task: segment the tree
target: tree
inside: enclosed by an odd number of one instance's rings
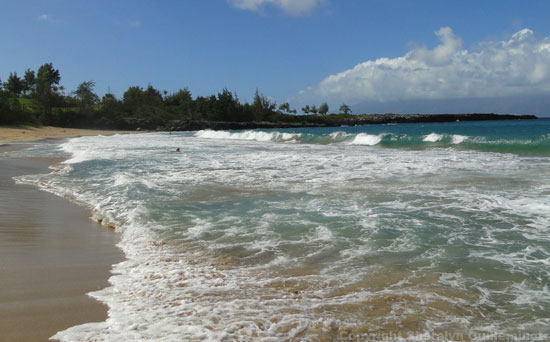
[[[0,124],[11,124],[17,122],[17,113],[12,112],[12,105],[13,99],[7,92],[2,89],[2,84],[0,81]]]
[[[52,63],[46,63],[39,68],[37,74],[36,81],[36,85],[35,98],[45,114],[49,115],[56,100],[58,96],[57,92],[59,88],[57,86],[59,83],[61,78],[60,75],[59,70],[54,69]]]
[[[101,102],[102,106],[101,107],[104,111],[105,112],[115,112],[119,111],[121,104],[119,100],[115,97],[115,95],[109,92],[110,93],[107,93],[102,97]]]
[[[118,101],[113,93],[109,92],[102,97],[101,102],[104,103],[116,101]]]
[[[16,72],[12,73],[10,73],[10,74],[7,81],[5,82],[4,86],[7,91],[11,94],[15,96],[19,96],[23,90],[23,81],[18,77]]]
[[[286,112],[290,112],[290,106],[288,102],[285,102],[279,106],[279,110],[282,111]]]
[[[228,89],[224,88],[221,93],[218,93],[217,99],[215,102],[215,107],[216,109],[214,113],[211,113],[211,119],[217,120],[230,121],[234,121],[238,114],[240,106],[237,96],[234,98],[232,93]]]
[[[23,90],[26,94],[30,93],[32,94],[35,90],[36,82],[36,78],[35,73],[33,70],[27,69],[25,72],[23,80]]]
[[[26,121],[26,117],[24,109],[20,103],[18,96],[22,90],[22,80],[17,75],[17,73],[11,73],[7,81],[3,83],[0,80],[0,124],[9,124]]]
[[[124,108],[121,102],[117,99],[113,93],[109,92],[104,95],[101,100],[101,106],[99,106],[97,113],[98,121],[98,125],[105,127],[111,127],[124,128]]]
[[[256,115],[256,119],[268,119],[272,115],[274,110],[277,108],[276,103],[272,101],[267,97],[262,94],[256,88],[256,90],[252,106],[254,110]]]
[[[143,93],[143,99],[144,103],[142,104],[150,105],[158,107],[162,107],[164,104],[164,100],[159,90],[155,89],[152,85],[148,85],[148,86]]]
[[[329,109],[329,107],[327,103],[325,102],[321,104],[318,111],[319,111],[320,114],[325,115],[328,113]]]
[[[165,103],[169,110],[176,113],[180,118],[191,118],[192,115],[193,103],[192,95],[188,88],[180,89],[180,90],[174,94],[171,94],[165,97]]]
[[[352,112],[350,107],[348,105],[344,104],[342,104],[339,109],[339,111],[345,114],[348,114]]]
[[[39,68],[36,79],[37,87],[42,87],[47,89],[45,90],[50,90],[57,91],[58,89],[56,85],[58,85],[61,79],[60,75],[59,70],[53,68],[53,63],[46,63]]]
[[[86,81],[81,83],[76,90],[71,93],[80,101],[80,105],[81,109],[90,107],[95,104],[99,101],[99,97],[93,92],[95,86],[95,82],[90,80],[91,81]]]
[[[257,88],[254,97],[253,106],[258,107],[262,110],[265,111],[272,111],[276,109],[276,103],[272,101],[267,97],[260,93],[259,92]]]
[[[173,94],[168,95],[165,99],[165,101],[166,105],[171,106],[181,106],[181,105],[190,103],[192,100],[192,95],[188,88],[184,88]]]
[[[133,113],[135,113],[139,103],[141,100],[143,96],[143,90],[141,87],[137,86],[131,86],[124,92],[122,101],[124,106],[128,112]]]
[[[123,104],[125,111],[133,116],[140,118],[156,119],[165,119],[171,114],[165,111],[165,105],[164,100],[159,90],[156,89],[149,84],[148,87],[144,90],[140,87],[136,86],[132,86],[127,89],[123,95]]]
[[[313,105],[312,105],[310,109],[313,114],[317,114],[318,110],[315,104]]]
[[[310,105],[306,105],[301,109],[303,113],[308,114],[309,114],[309,113],[311,110],[309,106]]]

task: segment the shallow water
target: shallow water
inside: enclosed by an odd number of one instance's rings
[[[114,266],[113,286],[91,294],[110,306],[108,321],[74,327],[55,336],[65,341],[179,340],[304,340],[398,340],[487,341],[502,336],[511,341],[546,341],[550,332],[550,291],[550,120],[530,121],[388,125],[323,129],[213,132],[161,133],[71,139],[56,149],[46,145],[27,150],[24,154],[62,154],[70,158],[48,175],[22,177],[18,181],[31,183],[89,206],[103,224],[116,226],[122,234],[121,246],[129,260]],[[182,153],[166,152],[180,146]]]

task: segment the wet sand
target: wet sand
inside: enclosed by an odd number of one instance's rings
[[[117,234],[89,219],[90,211],[55,195],[42,191],[33,186],[16,184],[11,177],[19,175],[51,172],[47,167],[57,161],[50,158],[28,158],[4,157],[0,156],[0,341],[45,341],[57,332],[78,324],[95,321],[103,321],[107,318],[106,306],[85,294],[108,286],[111,265],[123,260],[123,253],[115,245],[120,238]],[[12,147],[0,146],[0,154]]]

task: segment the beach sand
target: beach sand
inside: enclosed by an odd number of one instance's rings
[[[13,142],[35,141],[44,139],[57,138],[62,138],[93,135],[107,135],[127,133],[137,133],[134,131],[99,130],[52,127],[50,126],[35,128],[27,126],[18,127],[8,126],[10,127],[0,126],[0,144],[4,143]]]
[[[52,194],[40,190],[34,186],[15,184],[12,176],[50,172],[47,166],[60,161],[49,158],[0,157],[0,341],[45,341],[57,332],[78,324],[106,319],[106,306],[87,296],[86,293],[106,287],[112,264],[122,261],[124,257],[122,251],[115,246],[119,239],[117,234],[89,219],[91,214],[88,210]],[[0,146],[0,153],[13,147],[9,145]],[[64,133],[83,135],[81,131],[70,130]],[[3,139],[6,129],[1,129],[0,134]],[[40,139],[47,137],[40,132]],[[21,140],[10,138],[12,142]]]

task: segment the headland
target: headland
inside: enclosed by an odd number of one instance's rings
[[[530,115],[495,114],[491,113],[472,113],[470,114],[359,114],[355,115],[349,114],[338,114],[322,115],[284,116],[285,120],[267,121],[226,121],[204,120],[153,120],[134,118],[127,118],[120,122],[118,127],[127,130],[185,131],[190,131],[207,129],[218,130],[265,129],[288,128],[319,127],[358,126],[377,124],[404,123],[433,123],[467,121],[523,120],[537,120],[536,116]]]

